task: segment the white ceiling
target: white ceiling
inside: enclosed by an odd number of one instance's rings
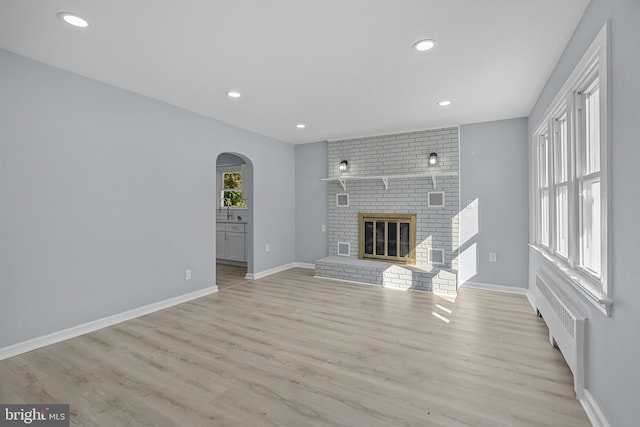
[[[586,7],[587,0],[175,0],[0,0],[0,48],[205,115],[282,141],[300,143],[419,130],[453,125],[527,116]],[[56,15],[62,11],[75,12],[89,20],[90,26],[83,30],[64,24]],[[438,41],[434,50],[420,53],[411,48],[414,42],[427,37]],[[239,90],[243,97],[232,100],[225,95],[230,90]],[[437,101],[451,99],[452,105],[439,108]],[[307,129],[296,129],[298,122],[306,123]]]

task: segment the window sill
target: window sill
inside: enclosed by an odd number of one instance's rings
[[[540,255],[559,273],[590,303],[606,316],[609,316],[613,302],[613,300],[609,299],[602,291],[592,278],[580,271],[575,269],[571,269],[564,261],[552,255],[545,249],[533,244],[528,245]]]

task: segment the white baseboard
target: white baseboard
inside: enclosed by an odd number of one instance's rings
[[[594,427],[610,427],[609,423],[606,419],[600,407],[592,394],[587,389],[583,389],[584,398],[579,400],[584,409],[586,413],[588,418]]]
[[[537,312],[537,308],[535,303],[535,299],[533,293],[529,289],[525,288],[520,288],[508,286],[488,284],[484,283],[468,281],[459,286],[459,289],[463,288],[467,288],[492,291],[497,292],[511,293],[525,295],[535,314]]]
[[[245,278],[253,280],[257,280],[268,276],[274,274],[293,268],[298,268],[315,269],[315,264],[309,263],[295,262],[276,267],[256,273],[246,273]]]
[[[217,292],[218,290],[217,285],[206,288],[130,310],[117,314],[99,319],[83,324],[59,331],[29,340],[2,348],[0,348],[0,360],[1,360],[43,347],[88,333],[151,313]]]
[[[296,263],[291,263],[283,265],[255,273],[247,273],[245,278],[253,280],[257,280],[268,276],[274,274],[293,268],[297,267]]]
[[[459,286],[459,289],[464,288],[469,288],[474,289],[491,291],[498,292],[511,293],[525,295],[528,293],[528,289],[508,286],[488,284],[484,283],[467,281]]]

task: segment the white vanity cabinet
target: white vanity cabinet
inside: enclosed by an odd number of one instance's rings
[[[246,247],[245,243],[246,237],[246,224],[242,223],[217,223],[216,236],[217,254],[217,258],[220,259],[235,261],[246,262]]]

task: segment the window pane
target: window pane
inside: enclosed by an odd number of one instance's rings
[[[548,135],[542,135],[539,146],[538,161],[538,178],[540,188],[549,186],[548,175]]]
[[[540,191],[540,243],[546,246],[549,246],[549,189],[545,189]]]
[[[246,207],[246,201],[242,197],[242,191],[223,191],[223,206]]]
[[[567,131],[567,123],[566,115],[556,121],[556,133],[555,146],[556,148],[555,163],[556,176],[555,183],[561,183],[568,181],[568,154]]]
[[[400,223],[400,257],[408,257],[410,249],[409,235],[410,223]]]
[[[556,190],[556,251],[565,257],[568,257],[568,188],[567,184],[562,186],[558,186]]]
[[[549,246],[550,237],[549,234],[549,175],[549,149],[548,145],[549,141],[548,134],[544,134],[539,136],[538,151],[538,184],[540,201],[539,199],[539,218],[538,227],[539,243],[546,246]]]
[[[600,181],[599,177],[595,179],[583,182],[580,189],[581,194],[580,201],[581,222],[580,249],[580,265],[588,269],[598,276],[600,275],[601,265],[601,233],[600,210]]]
[[[385,255],[384,251],[385,247],[385,222],[376,222],[376,255]]]
[[[394,222],[388,222],[388,245],[387,250],[388,248],[387,256],[397,256],[397,227],[398,223]]]
[[[373,222],[367,221],[364,224],[364,253],[369,254],[373,254]]]
[[[224,189],[242,189],[242,173],[238,172],[234,172],[230,173],[224,173],[223,177],[224,185]]]
[[[584,171],[583,175],[587,175],[596,172],[600,171],[600,121],[599,88],[596,82],[585,96],[585,142]]]

